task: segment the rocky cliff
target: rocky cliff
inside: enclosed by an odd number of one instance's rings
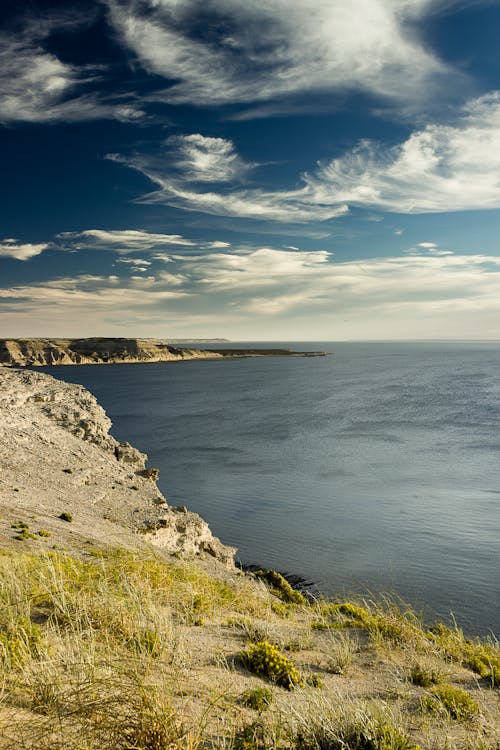
[[[86,364],[105,364],[163,362],[198,359],[230,359],[263,356],[323,356],[326,352],[295,352],[289,349],[211,348],[210,350],[198,349],[186,346],[180,347],[166,341],[157,339],[113,338],[51,339],[33,338],[31,339],[0,339],[0,365],[17,367]]]
[[[157,470],[145,468],[147,456],[126,443],[118,443],[109,433],[111,422],[93,396],[83,387],[62,382],[44,374],[0,367],[0,543],[2,547],[16,545],[19,528],[26,528],[25,537],[33,544],[91,550],[93,546],[106,545],[134,548],[152,544],[169,553],[184,556],[208,555],[232,566],[234,549],[226,547],[214,537],[205,521],[184,508],[170,507],[156,485]],[[12,528],[21,521],[25,526]]]
[[[159,340],[128,338],[45,339],[34,338],[32,339],[0,339],[0,364],[10,366],[36,366],[53,365],[96,364],[174,361],[186,359],[222,358],[222,354],[193,348],[180,348]]]

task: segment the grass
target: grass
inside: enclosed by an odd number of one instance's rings
[[[266,587],[242,573],[212,575],[198,563],[109,549],[76,557],[40,545],[0,554],[0,750],[199,750],[392,750],[495,750],[498,722],[491,674],[500,653],[494,640],[467,639],[459,630],[440,625],[427,630],[411,610],[392,601],[284,602]],[[15,530],[30,529],[26,521]]]
[[[313,710],[297,717],[297,724],[292,733],[292,747],[296,750],[420,750],[419,746],[409,737],[404,729],[398,725],[396,720],[386,705],[382,704],[376,708],[358,701],[348,701],[342,706],[321,702],[313,706]]]

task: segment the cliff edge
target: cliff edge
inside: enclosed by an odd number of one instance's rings
[[[152,544],[178,556],[210,556],[232,566],[235,549],[224,546],[211,532],[205,520],[183,508],[170,507],[156,485],[157,470],[145,468],[147,456],[126,443],[119,443],[108,433],[112,423],[94,397],[84,387],[59,381],[47,375],[29,371],[0,368],[0,544],[2,548],[16,546],[18,531],[13,527],[20,522],[30,530],[24,533],[32,543],[90,550],[93,545],[113,545],[130,549]]]

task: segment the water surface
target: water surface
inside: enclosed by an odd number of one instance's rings
[[[500,345],[447,343],[398,344],[310,343],[295,348],[335,350],[334,356],[322,358],[259,358],[247,360],[43,368],[55,376],[88,387],[113,419],[113,435],[144,450],[160,471],[160,485],[172,504],[186,505],[201,514],[224,542],[238,546],[240,560],[299,574],[315,582],[324,593],[393,591],[426,612],[430,617],[455,615],[464,628],[484,633],[491,629],[500,634],[500,465]]]

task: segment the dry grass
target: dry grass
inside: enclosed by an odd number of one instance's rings
[[[199,747],[226,750],[288,749],[293,750],[412,750],[495,750],[498,727],[498,693],[494,688],[500,649],[493,641],[468,640],[460,630],[439,625],[428,631],[410,609],[392,601],[291,603],[283,605],[263,584],[241,574],[209,575],[199,564],[165,560],[159,556],[116,552],[80,560],[61,553],[0,555],[0,750],[195,750]],[[277,646],[303,677],[293,692],[274,684],[272,694],[262,677],[247,670],[237,655],[263,640]],[[452,709],[459,697],[471,710],[459,715]]]

